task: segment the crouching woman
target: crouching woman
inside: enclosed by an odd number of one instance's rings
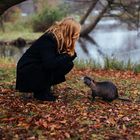
[[[17,64],[16,85],[16,89],[20,91],[21,92],[33,92],[34,94],[34,98],[45,101],[54,101],[57,99],[56,98],[50,91],[52,85],[55,85],[65,81],[65,75],[70,72],[70,71],[73,67],[73,60],[74,60],[76,56],[75,49],[75,44],[79,37],[81,27],[80,24],[73,19],[71,18],[67,18],[63,20],[58,22],[57,22],[48,29],[40,38],[35,41],[32,45],[23,55],[20,59]]]

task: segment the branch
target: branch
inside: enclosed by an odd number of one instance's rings
[[[91,24],[89,24],[87,27],[84,28],[83,27],[80,34],[80,36],[85,36],[90,33],[94,29],[100,20],[102,18],[105,12],[107,11],[108,8],[110,3],[108,3],[103,7],[102,11],[99,13],[99,15],[96,17],[96,19],[94,19]],[[110,0],[111,1],[111,0]],[[113,0],[112,1],[113,1]]]
[[[25,0],[1,0],[0,3],[0,16],[9,8],[24,1],[27,1]]]
[[[86,13],[82,18],[80,22],[80,24],[84,24],[85,21],[89,15],[92,11],[93,9],[96,5],[98,1],[99,0],[95,0],[95,2],[94,0],[91,6],[90,6]]]

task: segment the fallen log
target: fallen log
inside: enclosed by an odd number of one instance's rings
[[[0,46],[14,46],[19,48],[24,47],[28,45],[30,45],[35,41],[33,40],[26,40],[20,37],[16,39],[11,41],[0,41]]]

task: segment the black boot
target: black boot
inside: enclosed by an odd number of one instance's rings
[[[38,100],[45,101],[56,101],[57,97],[53,95],[50,91],[50,88],[45,89],[47,90],[42,91],[38,92],[40,91],[37,92],[34,92],[34,98]]]

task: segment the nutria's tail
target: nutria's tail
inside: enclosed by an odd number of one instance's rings
[[[119,97],[117,99],[125,101],[132,102],[132,100],[127,98]]]

